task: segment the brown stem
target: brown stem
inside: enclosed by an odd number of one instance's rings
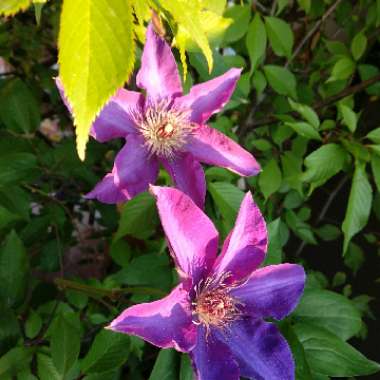
[[[321,26],[324,21],[331,15],[342,0],[336,0],[334,4],[329,8],[321,18],[300,42],[295,49],[291,57],[285,63],[284,67],[287,68],[290,64],[298,55],[301,51],[307,42],[316,32]],[[257,126],[253,122],[254,116],[258,109],[260,105],[266,98],[266,94],[264,94],[260,101],[254,106],[252,105],[251,109],[241,128],[238,131],[238,135],[240,140],[244,138],[248,131],[250,127],[254,127]],[[272,4],[272,10],[275,10],[276,1],[274,0]],[[275,121],[273,120],[269,124]],[[263,125],[268,124],[267,122]]]
[[[333,201],[349,179],[349,176],[345,175],[338,184],[336,188],[331,192],[324,206],[321,211],[316,220],[316,225],[318,225],[324,218]],[[295,256],[300,256],[307,243],[304,241],[302,241],[299,246],[295,253]]]
[[[330,97],[322,101],[316,103],[311,107],[319,113],[318,111],[327,106],[329,106],[344,98],[348,96],[353,95],[364,90],[370,86],[380,81],[380,74],[353,86],[348,87],[343,90],[337,94]],[[274,116],[268,116],[268,117],[260,119],[256,121],[252,121],[252,122],[248,124],[248,128],[254,128],[267,125],[274,124],[279,120]],[[298,114],[293,112],[290,114],[295,116]]]
[[[292,55],[287,61],[285,65],[285,68],[287,68],[291,62],[295,59],[309,40],[319,29],[323,23],[335,10],[342,0],[336,0],[334,4],[332,4],[330,8],[325,12],[321,19],[317,22],[315,24],[301,41],[295,49]]]

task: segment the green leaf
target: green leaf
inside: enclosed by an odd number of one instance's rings
[[[348,155],[342,147],[333,143],[322,145],[322,146],[310,154],[306,157],[304,163],[306,167],[306,170],[302,176],[303,181],[308,182],[312,184],[311,190],[324,184],[328,180],[339,172],[343,167]]]
[[[7,16],[11,16],[15,14],[20,11],[25,10],[31,4],[31,0],[1,0],[0,5],[0,16],[2,15]]]
[[[286,152],[281,155],[281,160],[283,172],[283,179],[289,186],[291,188],[298,191],[301,195],[302,191],[302,185],[301,178],[302,170],[301,172],[302,162],[302,158],[298,156],[291,152]]]
[[[316,380],[312,376],[309,366],[307,362],[305,353],[304,349],[302,345],[289,322],[285,321],[280,323],[280,328],[281,332],[286,339],[291,349],[295,362],[296,380]]]
[[[365,258],[364,253],[360,246],[352,242],[350,242],[346,253],[344,259],[344,264],[351,269],[354,275],[358,274],[357,273],[357,272],[364,263],[365,262]]]
[[[10,350],[4,355],[0,359],[0,379],[6,378],[8,375],[10,378],[20,371],[28,366],[32,358],[32,352],[30,349],[23,347],[15,347]]]
[[[244,196],[244,192],[233,185],[228,183],[222,182],[213,182],[208,184],[208,189],[216,205],[219,212],[220,212],[228,227],[228,230],[232,228],[235,222],[236,217],[242,200]]]
[[[314,234],[309,224],[306,223],[299,218],[296,213],[295,214],[292,210],[288,210],[285,215],[287,224],[296,236],[297,236],[301,239],[310,244],[317,244]]]
[[[351,43],[351,51],[354,59],[357,61],[361,58],[365,51],[367,46],[367,38],[363,32],[360,32],[356,34]]]
[[[162,349],[159,353],[152,371],[150,376],[148,380],[178,380],[178,369],[177,356],[175,351],[171,349]]]
[[[267,39],[265,27],[264,23],[262,22],[260,14],[256,13],[253,20],[250,24],[248,30],[245,41],[250,59],[251,65],[251,72],[254,71],[264,55],[265,55]]]
[[[65,89],[65,93],[73,110],[74,122],[76,126],[78,156],[83,160],[90,127],[96,116],[107,101],[128,79],[133,69],[135,57],[135,47],[133,31],[132,8],[130,2],[123,0],[115,0],[111,1],[101,0],[96,1],[88,0],[64,0],[61,16],[59,39],[59,48],[60,78]]]
[[[44,354],[40,353],[38,354],[37,355],[37,369],[38,375],[40,380],[62,380],[62,377],[58,372],[53,363],[53,360],[48,356]]]
[[[355,69],[355,62],[351,59],[347,57],[341,57],[335,64],[332,70],[331,77],[327,81],[343,80],[347,79],[349,77],[354,73]]]
[[[337,227],[333,225],[329,224],[326,224],[316,230],[316,232],[320,238],[324,240],[325,241],[331,241],[337,239],[341,234],[341,230]]]
[[[282,174],[280,169],[275,159],[271,159],[266,165],[263,169],[259,176],[259,185],[262,192],[266,200],[268,199],[270,195],[274,193],[280,188],[282,181]]]
[[[367,64],[360,64],[358,67],[359,74],[362,81],[368,80],[369,79],[379,74],[379,70],[376,66]],[[370,95],[380,95],[380,81],[379,81],[374,84],[366,88],[365,91]]]
[[[156,207],[154,198],[148,193],[141,193],[125,204],[122,209],[118,230],[117,231],[114,240],[117,240],[126,235],[129,235],[141,239],[147,238],[154,232],[157,221]]]
[[[89,351],[81,363],[81,368],[84,373],[92,373],[109,371],[119,367],[127,360],[130,349],[130,341],[128,336],[108,330],[101,330],[96,336],[91,346]]]
[[[342,114],[343,118],[343,124],[346,125],[351,132],[354,133],[356,129],[358,120],[356,113],[349,107],[344,104],[339,104],[339,109]]]
[[[61,314],[55,322],[53,326],[51,340],[51,350],[53,362],[59,374],[64,378],[68,372],[73,366],[79,356],[80,344],[80,335],[78,327],[70,320]]]
[[[0,230],[6,227],[16,221],[20,219],[20,216],[16,214],[13,213],[6,208],[0,205]]]
[[[179,380],[194,380],[194,374],[189,355],[185,354],[182,354],[181,357],[180,369],[180,373]]]
[[[280,18],[270,16],[265,18],[265,25],[270,44],[272,48],[276,55],[281,56],[285,56],[289,58],[291,57],[294,40],[293,33],[291,28],[289,24]]]
[[[40,118],[39,107],[32,92],[28,87],[21,79],[17,78],[8,81],[0,87],[0,98],[2,99],[0,103],[0,121],[10,130],[27,133],[32,132],[38,128],[40,124]]]
[[[380,191],[380,156],[372,155],[371,160],[371,165],[372,171],[374,178],[375,183],[379,193]]]
[[[281,219],[277,217],[277,219],[267,224],[268,236],[269,243],[267,252],[263,266],[279,264],[282,262],[282,255],[281,232]]]
[[[1,285],[0,290],[0,300],[6,305],[11,307],[19,305],[23,301],[25,292],[28,284],[29,266],[28,259],[22,242],[14,231],[8,234],[3,245],[0,249],[0,281]]]
[[[15,346],[17,341],[21,334],[19,323],[15,314],[13,310],[1,304],[0,305],[0,354],[5,352],[9,349]]]
[[[268,82],[271,87],[278,93],[282,95],[287,95],[297,99],[296,87],[297,83],[294,74],[287,69],[286,68],[274,65],[265,65],[263,69]]]
[[[262,94],[267,85],[267,81],[264,75],[261,70],[256,70],[253,75],[252,78],[252,84],[256,91],[258,95]]]
[[[359,332],[362,325],[360,314],[352,302],[342,295],[327,290],[317,289],[306,289],[300,302],[293,314],[294,318],[298,321],[311,323],[322,327],[334,333],[342,339],[347,340]]]
[[[315,128],[318,129],[318,128],[320,124],[319,118],[315,111],[310,107],[306,105],[299,103],[295,102],[290,98],[288,98],[289,103],[293,110],[297,112],[309,123]]]
[[[365,165],[361,163],[356,163],[356,165],[351,187],[346,214],[342,225],[342,229],[344,236],[343,253],[347,252],[348,245],[353,236],[363,229],[367,223],[372,205],[372,189],[367,177],[365,170]]]
[[[31,310],[29,314],[28,318],[25,323],[25,335],[30,339],[32,339],[36,337],[40,331],[42,326],[42,320],[38,313],[34,312],[36,311]]]
[[[321,138],[318,132],[311,124],[304,122],[286,122],[285,125],[293,129],[301,136],[308,139],[321,140]]]
[[[238,40],[246,34],[248,27],[251,15],[250,5],[241,6],[243,5],[233,5],[235,6],[228,7],[224,13],[224,17],[232,19],[233,21],[226,31],[224,38],[224,45],[229,44]]]
[[[307,14],[310,12],[311,6],[311,0],[297,0],[300,7],[301,8],[305,11],[306,15]]]
[[[294,327],[295,332],[302,344],[306,354],[307,361],[312,371],[324,375],[335,377],[345,377],[369,375],[377,372],[380,368],[379,364],[367,359],[359,352],[350,345],[342,340],[334,334],[320,326],[316,326],[306,323],[297,323]]]
[[[366,135],[366,138],[370,139],[370,140],[376,144],[380,144],[380,128],[377,128],[373,130]]]
[[[29,153],[8,153],[0,156],[0,187],[7,187],[12,184],[18,183],[30,179],[33,175],[37,166],[37,161],[35,156]]]

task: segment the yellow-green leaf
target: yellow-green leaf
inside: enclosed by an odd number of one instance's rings
[[[1,0],[0,3],[0,15],[9,16],[11,16],[15,14],[20,11],[24,10],[30,5],[32,0]]]
[[[193,4],[189,7],[189,2],[184,0],[161,0],[160,3],[172,16],[175,21],[178,25],[178,31],[181,33],[187,33],[202,51],[206,58],[210,73],[213,65],[213,60],[212,53],[206,33],[201,22],[202,17],[201,9],[198,4]],[[180,39],[180,44],[184,44],[184,38]],[[183,46],[179,48],[183,51],[184,47]]]
[[[60,77],[64,87],[66,95],[72,107],[77,137],[77,148],[80,158],[84,159],[86,145],[91,124],[106,102],[128,78],[132,71],[135,57],[135,46],[133,38],[133,25],[131,3],[125,0],[115,0],[111,1],[103,0],[64,0],[61,18],[61,25],[59,39],[59,51]]]

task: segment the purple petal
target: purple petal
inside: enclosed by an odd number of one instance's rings
[[[103,108],[93,124],[90,133],[97,141],[104,142],[116,138],[124,137],[129,133],[135,133],[136,129],[134,119],[132,114],[140,111],[143,104],[144,98],[140,93],[123,89],[119,89],[116,93]],[[63,101],[71,114],[72,112],[72,108],[65,94],[62,82],[59,77],[55,78],[56,85]]]
[[[232,68],[222,75],[203,83],[193,86],[188,94],[181,97],[175,100],[175,104],[179,105],[181,109],[192,109],[191,121],[198,124],[204,124],[209,119],[211,115],[220,111],[229,100],[234,90],[241,73],[241,69]]]
[[[131,197],[126,189],[120,189],[115,185],[114,180],[114,173],[108,173],[95,187],[92,191],[85,195],[86,198],[91,199],[96,199],[101,202],[109,204],[112,204],[124,202],[132,198]]]
[[[206,183],[203,169],[199,162],[194,159],[192,155],[188,153],[184,153],[177,158],[170,160],[166,160],[162,159],[161,161],[173,180],[176,187],[193,199],[196,205],[202,209],[204,208],[205,197],[206,193]]]
[[[305,278],[305,273],[302,266],[293,264],[282,264],[269,266],[259,269],[252,274],[246,283],[232,290],[231,294],[243,303],[245,312],[254,317],[272,317],[279,320],[290,314],[297,305],[304,290]]]
[[[147,91],[147,96],[153,100],[158,100],[167,97],[173,97],[182,94],[182,87],[175,59],[168,44],[160,37],[155,33],[152,24],[150,24],[147,29],[146,40],[141,61],[141,67],[137,75],[136,80],[137,85]]]
[[[192,153],[195,158],[201,162],[226,168],[242,176],[250,176],[258,174],[261,169],[258,163],[252,155],[238,144],[217,130],[204,125],[199,127],[190,138],[187,146],[187,150]]]
[[[295,376],[295,370],[293,358],[289,347],[286,341],[282,336],[275,325],[261,320],[253,320],[249,318],[239,320],[233,323],[225,329],[218,331],[218,339],[225,342],[231,351],[240,368],[241,376],[257,380],[294,380]]]
[[[113,139],[123,137],[130,133],[136,133],[137,130],[134,119],[133,114],[141,112],[141,108],[143,105],[144,98],[140,93],[132,91],[128,91],[120,88],[117,92],[104,107],[96,119],[92,126],[90,133],[94,138],[100,142],[104,142]]]
[[[213,333],[207,335],[204,327],[200,326],[198,329],[198,335],[197,344],[190,354],[196,374],[196,380],[239,380],[239,376],[240,372],[237,364],[227,346],[214,338]]]
[[[180,275],[184,278],[191,278],[193,284],[197,284],[203,277],[207,275],[215,259],[218,245],[218,233],[211,221],[195,204],[187,195],[176,189],[173,188],[150,186],[151,192],[156,196],[158,209],[162,224],[171,248],[171,253],[179,269]]]
[[[251,193],[247,193],[242,201],[235,225],[223,248],[222,252],[218,257],[215,263],[213,271],[217,274],[231,273],[230,281],[236,280],[240,280],[249,275],[261,264],[265,256],[267,245],[267,232],[265,222],[258,207],[253,201]]]
[[[111,322],[108,328],[114,331],[138,336],[147,341],[161,348],[174,348],[180,351],[187,352],[193,348],[196,341],[196,326],[192,323],[191,312],[191,306],[188,294],[180,285],[173,289],[171,293],[163,299],[149,303],[145,303],[133,306],[125,310],[121,315]]]
[[[148,186],[156,181],[158,174],[159,167],[158,162],[155,157],[151,157],[147,149],[144,147],[142,139],[138,136],[130,135],[127,140],[127,142],[117,155],[114,164],[115,184],[120,188],[127,190],[130,196],[132,197],[141,192],[147,190]]]

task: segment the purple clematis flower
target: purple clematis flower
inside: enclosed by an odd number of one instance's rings
[[[215,129],[210,128],[205,124],[211,115],[219,111],[229,101],[240,75],[241,70],[234,68],[222,75],[204,83],[193,86],[187,95],[182,95],[182,87],[175,59],[168,44],[154,32],[152,25],[148,25],[146,43],[143,51],[141,68],[137,75],[137,86],[146,91],[146,98],[140,93],[121,89],[113,96],[100,113],[92,126],[91,134],[96,140],[103,142],[117,138],[126,138],[127,142],[116,157],[112,171],[86,196],[90,198],[95,198],[105,203],[123,202],[146,190],[149,184],[156,181],[160,164],[168,171],[176,187],[192,197],[199,207],[203,207],[206,190],[204,174],[200,162],[227,168],[243,176],[257,175],[261,168],[252,155],[230,139]],[[65,98],[61,82],[57,79],[57,85],[63,98],[70,111],[70,106]]]
[[[179,285],[166,297],[158,301],[136,305],[127,309],[107,327],[112,330],[138,336],[161,348],[170,348],[189,353],[198,380],[237,380],[241,376],[257,380],[294,380],[294,363],[289,346],[274,324],[264,321],[263,318],[283,319],[296,307],[303,292],[306,274],[301,266],[293,264],[283,264],[258,268],[263,261],[267,247],[267,233],[264,220],[250,193],[245,196],[234,227],[224,243],[221,254],[217,256],[218,234],[213,224],[188,196],[176,189],[152,186],[151,191],[156,196],[159,214],[168,240],[171,254],[176,264],[181,280]]]

